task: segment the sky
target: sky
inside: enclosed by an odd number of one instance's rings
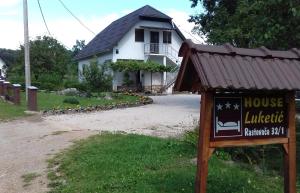
[[[87,44],[92,38],[112,22],[117,19],[145,5],[149,5],[172,17],[175,23],[187,38],[193,39],[197,43],[203,42],[201,38],[191,32],[194,25],[187,21],[190,15],[201,12],[201,8],[191,8],[191,2],[188,0],[61,0],[74,14],[77,17],[81,20],[83,24],[89,28],[92,32],[83,27],[62,5],[59,0],[39,0],[51,35],[68,48],[71,49],[77,40],[85,40]],[[23,0],[0,0],[0,48],[14,49],[18,49],[24,41],[23,20]],[[29,33],[31,41],[38,36],[49,35],[45,26],[38,4],[38,0],[28,0]]]

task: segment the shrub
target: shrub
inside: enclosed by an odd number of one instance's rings
[[[130,76],[128,72],[126,72],[128,71],[124,72],[124,80],[123,78],[124,85],[126,85],[128,87],[132,85],[133,83],[133,82],[130,78]]]
[[[79,100],[74,97],[67,97],[69,98],[65,98],[63,101],[63,103],[73,104],[77,105],[81,103],[78,101]]]
[[[42,74],[38,76],[36,76],[36,79],[39,83],[40,81],[40,89],[48,90],[50,91],[57,90],[61,89],[63,85],[62,78],[61,76],[55,73],[50,73],[52,74]]]
[[[108,72],[107,66],[105,64],[99,65],[98,65],[96,60],[92,60],[89,66],[84,66],[83,71],[83,76],[89,90],[94,91],[100,92],[101,91],[111,91],[112,87],[112,77]]]

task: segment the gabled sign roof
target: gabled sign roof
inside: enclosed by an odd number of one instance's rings
[[[179,91],[184,91],[229,90],[267,90],[300,90],[300,50],[295,48],[288,51],[279,51],[269,50],[264,47],[254,49],[236,48],[229,44],[225,44],[221,46],[205,45],[194,44],[191,40],[186,40],[182,45],[179,52],[180,56],[184,57],[175,85],[174,90]]]

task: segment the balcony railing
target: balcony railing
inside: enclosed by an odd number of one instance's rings
[[[171,45],[166,44],[152,43],[146,43],[148,44],[144,44],[144,50],[145,54],[152,55],[163,55],[167,56],[174,61],[178,61],[178,51],[174,49]]]

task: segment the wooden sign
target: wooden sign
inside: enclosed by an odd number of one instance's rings
[[[196,188],[196,193],[206,193],[208,169],[208,162],[215,149],[219,147],[231,147],[255,145],[282,144],[284,152],[284,193],[296,193],[296,139],[295,116],[295,92],[276,93],[276,92],[255,94],[243,93],[235,93],[231,94],[225,93],[221,94],[212,92],[204,92],[201,96],[201,105],[197,165]]]
[[[211,135],[211,140],[213,141],[235,139],[253,139],[272,138],[287,137],[288,130],[287,113],[287,104],[284,95],[239,95],[235,94],[227,95],[216,94],[214,98],[214,105],[213,125]]]

